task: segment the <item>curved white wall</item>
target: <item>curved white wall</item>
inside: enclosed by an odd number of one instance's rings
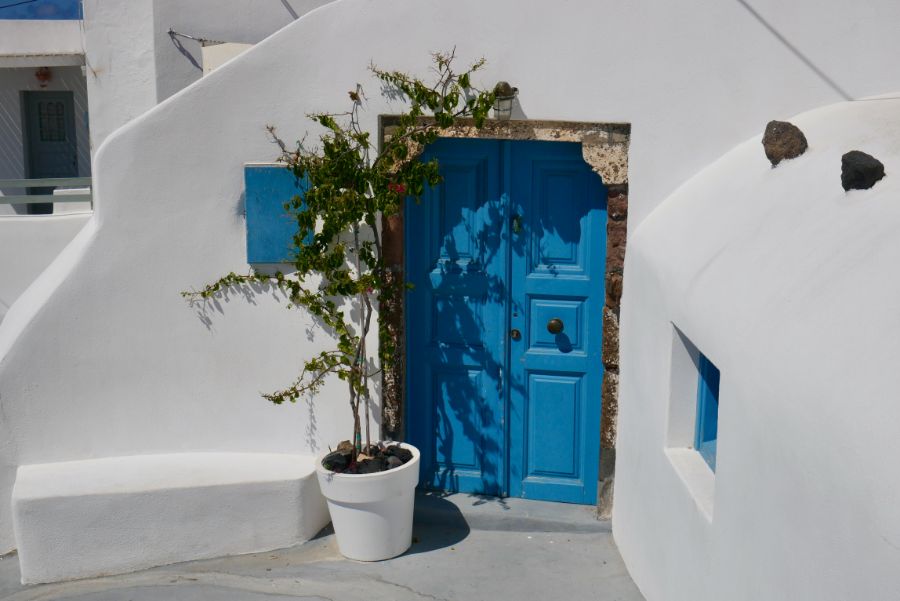
[[[159,105],[110,136],[95,159],[96,218],[31,290],[30,303],[17,302],[0,328],[0,407],[3,411],[0,548],[12,545],[6,502],[15,465],[54,460],[179,450],[294,451],[336,440],[347,415],[343,386],[332,384],[317,398],[315,421],[304,407],[272,407],[258,393],[289,382],[302,359],[320,349],[319,334],[302,315],[285,313],[283,303],[260,295],[252,305],[239,297],[214,308],[206,325],[183,301],[178,292],[228,271],[246,271],[241,192],[243,162],[273,159],[276,151],[265,135],[265,124],[277,125],[286,140],[298,138],[306,129],[305,112],[345,108],[348,90],[361,81],[369,94],[365,125],[374,129],[377,115],[398,110],[384,101],[365,68],[370,59],[386,67],[426,73],[430,51],[457,47],[463,61],[482,54],[491,61],[483,81],[509,80],[520,88],[521,109],[528,118],[632,122],[631,170],[631,225],[640,222],[677,184],[771,119],[840,97],[738,3],[586,2],[563,3],[461,0],[451,8],[434,0],[342,0],[309,13],[227,65]],[[891,26],[900,16],[900,5],[884,0],[873,15],[839,2],[799,2],[812,16],[803,27],[770,0],[761,7],[793,41],[854,96],[900,86],[894,63],[900,43]]]
[[[74,237],[90,218],[90,212],[76,214],[31,216],[20,215],[0,216],[0,322],[13,303]]]
[[[900,282],[895,276],[900,257],[900,98],[843,103],[793,118],[811,144],[806,154],[771,169],[757,134],[680,188],[636,230],[630,241],[625,293],[629,302],[623,314],[622,365],[614,534],[632,575],[650,601],[900,599],[900,480],[897,476],[900,370],[900,314],[897,310]],[[707,480],[680,454],[666,455],[667,435],[676,419],[679,366],[673,364],[673,323],[721,369],[717,465],[711,497],[705,498]],[[884,162],[888,176],[869,190],[844,192],[840,178],[842,153],[855,149],[867,151]],[[689,401],[696,402],[696,374]],[[707,469],[697,454],[694,466]]]

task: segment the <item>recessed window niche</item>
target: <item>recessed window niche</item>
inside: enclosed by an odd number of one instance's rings
[[[699,350],[683,332],[673,325],[672,332],[671,364],[669,388],[670,393],[668,409],[666,453],[672,465],[708,519],[712,519],[718,427],[719,382],[720,374],[714,363]]]
[[[695,440],[694,447],[714,472],[716,468],[716,460],[718,425],[719,389],[720,371],[706,356],[701,353],[699,358],[697,400],[697,414],[695,422]]]

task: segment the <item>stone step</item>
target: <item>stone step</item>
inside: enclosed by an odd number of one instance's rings
[[[263,453],[179,453],[109,458],[22,466],[18,470],[12,497],[13,518],[23,583],[41,583],[123,573],[177,562],[262,551],[291,546],[310,539],[329,522],[327,510],[316,479],[313,456]]]

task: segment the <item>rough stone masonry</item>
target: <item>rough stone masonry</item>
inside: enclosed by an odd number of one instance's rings
[[[805,136],[799,128],[788,122],[772,120],[767,124],[762,141],[766,155],[773,167],[777,166],[781,161],[801,156],[809,147]]]

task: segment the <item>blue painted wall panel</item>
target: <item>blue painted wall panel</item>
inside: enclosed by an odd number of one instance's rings
[[[295,196],[303,194],[303,182],[298,183],[293,173],[282,165],[245,165],[245,196],[247,239],[247,263],[275,263],[290,262],[295,248],[293,237],[297,230],[296,220],[283,206]]]
[[[714,472],[716,468],[717,432],[719,401],[719,389],[720,373],[718,369],[708,358],[701,354],[699,362],[697,420],[696,427],[695,447]]]

